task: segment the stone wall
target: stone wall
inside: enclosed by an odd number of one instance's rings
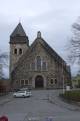
[[[25,56],[23,60],[20,65],[21,66],[18,66],[14,73],[15,73],[13,78],[14,86],[14,87],[18,87],[22,86],[20,84],[20,80],[29,80],[29,85],[32,85],[33,88],[35,88],[35,77],[38,75],[42,75],[42,76],[44,79],[44,87],[47,88],[61,88],[63,84],[63,79],[62,68],[60,64],[56,62],[56,61],[44,48],[41,44],[42,43],[37,42],[36,46],[29,51],[29,53],[27,53],[23,56]],[[39,56],[40,56],[43,61],[44,59],[47,63],[47,69],[48,70],[44,71],[43,70],[37,71],[35,67],[35,70],[32,70],[31,67],[31,63],[36,62],[36,57]],[[13,58],[14,62],[16,58]],[[52,83],[51,81],[53,80],[54,82]],[[66,76],[65,74],[64,76]],[[56,80],[56,84],[55,82]]]
[[[27,44],[10,44],[10,74],[14,68],[16,65],[16,64],[20,58],[26,51],[28,48]],[[21,47],[22,51],[22,54],[19,54],[19,50]],[[14,53],[14,49],[17,49],[17,54]]]

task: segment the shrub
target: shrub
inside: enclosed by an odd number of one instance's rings
[[[60,95],[64,98],[68,100],[80,102],[80,90],[75,90],[77,91],[73,90],[75,91],[66,91],[64,94]]]

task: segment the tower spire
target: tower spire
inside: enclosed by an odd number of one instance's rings
[[[24,44],[22,43],[27,43],[28,47],[29,46],[29,42],[28,37],[25,32],[21,24],[22,23],[19,23],[10,36],[10,43],[13,44],[22,44],[20,43]]]
[[[19,23],[12,33],[11,36],[12,37],[17,36],[15,35],[26,36],[26,34],[20,22]]]

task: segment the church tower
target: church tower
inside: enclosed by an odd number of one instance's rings
[[[25,32],[21,24],[22,23],[19,23],[10,36],[10,43],[9,41],[10,45],[10,74],[13,70],[15,66],[16,68],[16,65],[21,56],[25,53],[29,46],[29,42],[28,37]]]

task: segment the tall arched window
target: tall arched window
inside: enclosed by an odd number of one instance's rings
[[[19,54],[22,54],[22,49],[20,48],[19,50]]]
[[[34,72],[35,68],[35,63],[33,61],[31,64],[31,68]]]
[[[39,56],[37,56],[37,70],[40,71],[41,69],[41,57]]]
[[[47,70],[47,63],[44,61],[43,60],[42,66],[42,70],[45,71]]]

